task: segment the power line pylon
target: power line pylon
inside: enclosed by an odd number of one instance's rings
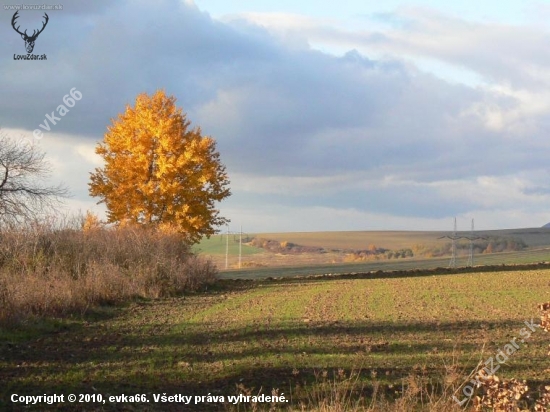
[[[456,267],[456,241],[457,239],[456,230],[457,232],[456,216],[454,219],[454,226],[452,240],[452,256],[450,261],[449,266],[453,268]]]
[[[473,242],[475,238],[474,237],[474,220],[472,217],[471,224],[471,234],[469,238],[470,243],[469,246],[469,256],[467,264],[468,267],[473,267],[474,265],[474,253]]]
[[[472,243],[476,240],[482,239],[486,239],[485,237],[477,236],[475,236],[474,231],[474,220],[472,217],[471,226],[471,232],[470,237],[464,237],[470,241],[469,253],[469,257],[468,261],[467,266],[472,267],[474,266],[474,243]]]
[[[451,259],[449,265],[449,267],[454,268],[456,267],[456,241],[464,237],[458,236],[456,232],[457,232],[456,216],[454,219],[454,226],[452,236],[444,236],[437,238],[440,239],[446,238],[451,239],[452,243],[451,248]]]

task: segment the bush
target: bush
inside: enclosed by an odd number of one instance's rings
[[[164,297],[198,290],[206,285],[215,281],[217,271],[213,263],[193,255],[179,234],[167,234],[142,228],[127,227],[116,229],[96,228],[84,231],[76,225],[66,224],[59,228],[52,224],[36,223],[23,228],[11,229],[0,233],[0,323],[16,323],[30,317],[51,316],[61,316],[71,313],[83,313],[95,305],[120,303],[136,297],[151,298]]]

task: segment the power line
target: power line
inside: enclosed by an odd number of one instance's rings
[[[473,241],[478,239],[474,237],[474,220],[472,217],[471,224],[471,235],[469,239],[470,242],[469,247],[469,256],[467,264],[467,266],[472,267],[474,266],[474,254]]]
[[[228,269],[228,265],[229,247],[229,226],[226,226],[227,231],[226,240],[226,246],[225,263],[225,268],[226,270]]]
[[[476,236],[474,230],[474,220],[472,217],[471,224],[471,229],[470,236],[458,236],[457,231],[456,216],[454,219],[454,227],[453,232],[451,236],[444,236],[437,238],[440,239],[447,238],[452,240],[451,253],[451,259],[448,267],[456,268],[456,262],[457,248],[456,241],[460,239],[465,239],[469,240],[469,255],[468,259],[467,266],[474,266],[474,240],[487,239],[487,238],[480,236]]]
[[[457,232],[456,216],[454,219],[454,227],[453,231],[452,236],[444,236],[437,238],[440,239],[447,238],[452,240],[452,245],[451,249],[452,253],[451,259],[449,265],[449,267],[454,268],[456,267],[456,241],[465,237],[461,236],[458,236],[456,232]]]
[[[474,233],[474,220],[472,217],[471,224],[471,232],[470,237],[464,237],[464,238],[469,240],[469,256],[467,266],[471,266],[470,267],[474,266],[474,241],[477,240],[483,239],[487,239],[487,238],[480,236],[476,236]]]
[[[238,265],[239,269],[241,268],[242,256],[242,233],[243,235],[242,229],[242,225],[241,225],[239,233],[239,261]]]
[[[235,232],[229,231],[229,227],[227,225],[226,238],[226,248],[225,265],[225,269],[229,269],[228,259],[229,261],[229,235],[231,234],[235,235],[239,235],[239,249],[238,268],[240,269],[242,266],[242,235],[245,234],[248,239],[248,234],[243,232],[242,229],[242,224],[239,232]]]

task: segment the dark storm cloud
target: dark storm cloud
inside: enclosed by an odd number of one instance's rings
[[[492,89],[450,83],[422,71],[397,56],[376,60],[354,49],[340,57],[309,48],[303,36],[283,38],[246,19],[215,20],[189,2],[167,0],[155,2],[127,1],[65,2],[63,11],[51,12],[47,29],[37,38],[35,54],[47,53],[48,61],[13,61],[12,54],[23,54],[23,41],[10,26],[11,14],[2,10],[0,32],[1,80],[0,127],[33,130],[62,103],[63,98],[74,86],[84,97],[52,129],[57,133],[83,136],[93,143],[101,138],[110,122],[140,93],[162,88],[175,96],[193,123],[215,138],[230,174],[239,174],[243,183],[249,175],[257,178],[246,191],[249,198],[277,204],[347,208],[402,216],[443,217],[477,208],[494,207],[467,196],[448,196],[476,183],[476,176],[505,176],[546,167],[550,146],[542,137],[550,126],[550,118],[544,110],[526,111],[524,96]],[[507,32],[501,26],[493,37],[499,39],[490,53],[498,54],[497,62],[483,56],[490,44],[484,41],[451,51],[429,43],[427,33],[433,30],[447,33],[446,24],[467,37],[468,25],[455,19],[442,19],[435,24],[433,16],[410,15],[393,17],[415,24],[397,24],[391,33],[368,33],[355,36],[355,40],[393,50],[432,54],[457,64],[466,59],[488,77],[532,85],[544,84],[542,78],[526,81],[526,72],[513,73],[519,57],[510,56],[505,47],[521,48],[517,41],[506,44]],[[30,26],[40,24],[41,12],[20,13]],[[298,193],[292,191],[293,177],[312,177]],[[524,42],[530,39],[540,45],[540,35],[529,31],[519,33]],[[279,189],[272,191],[263,180],[275,176],[281,179]],[[539,47],[531,44],[521,54],[526,61]],[[314,180],[329,176],[346,176],[320,185]],[[443,181],[460,181],[458,188],[447,189]],[[396,184],[381,185],[375,183],[390,176]],[[539,194],[541,189],[521,191],[521,186],[516,193]],[[545,64],[545,57],[534,57],[535,64]],[[488,33],[484,26],[476,26],[477,33]],[[503,180],[498,180],[489,187],[503,187]],[[346,34],[335,30],[330,33],[345,38]]]
[[[193,6],[175,1],[151,2],[113,2],[103,7],[93,6],[91,14],[73,13],[69,4],[63,11],[51,12],[49,25],[37,40],[35,53],[46,53],[49,60],[42,62],[30,62],[12,61],[11,55],[23,52],[23,42],[10,26],[11,16],[3,15],[4,23],[1,34],[7,41],[0,44],[0,55],[4,56],[2,63],[3,74],[2,83],[4,93],[14,98],[2,100],[0,123],[5,127],[23,127],[31,130],[37,127],[47,113],[55,110],[65,94],[74,86],[85,96],[71,115],[63,118],[56,127],[57,131],[97,136],[102,134],[111,117],[115,116],[141,92],[151,92],[160,87],[179,97],[179,102],[187,108],[211,98],[222,82],[231,82],[232,71],[252,59],[259,63],[269,52],[269,45],[244,36],[220,23],[216,22]]]
[[[23,62],[4,59],[4,92],[13,98],[3,100],[0,121],[4,127],[37,128],[47,114],[55,110],[73,86],[85,96],[55,127],[55,131],[100,137],[109,123],[138,93],[163,88],[175,96],[193,120],[216,138],[230,165],[237,171],[266,174],[314,175],[392,166],[398,171],[408,164],[419,174],[417,166],[436,165],[443,161],[460,169],[460,159],[446,158],[449,152],[468,154],[472,135],[461,136],[460,114],[474,103],[484,99],[482,93],[464,86],[451,85],[431,75],[424,74],[398,60],[373,61],[354,50],[340,58],[306,48],[291,48],[259,27],[240,20],[225,24],[212,19],[192,5],[175,1],[161,1],[154,7],[144,2],[117,2],[96,4],[87,16],[80,13],[81,7],[71,3],[55,14],[37,43],[37,48],[48,54],[48,62]],[[0,54],[8,56],[22,48],[21,40],[4,26],[8,42],[0,44]],[[485,133],[480,124],[473,124],[473,134]]]

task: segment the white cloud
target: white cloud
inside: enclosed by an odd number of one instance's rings
[[[91,205],[95,202],[86,195],[89,172],[102,163],[93,150],[109,124],[140,93],[162,88],[175,95],[191,121],[215,138],[232,182],[233,197],[221,207],[236,221],[247,216],[258,230],[373,229],[446,229],[451,216],[483,215],[487,225],[544,225],[549,197],[545,173],[550,153],[548,130],[550,123],[550,66],[546,28],[470,20],[425,9],[401,8],[387,16],[399,22],[367,29],[330,18],[322,19],[287,13],[245,13],[214,20],[189,1],[166,0],[156,9],[144,2],[103,2],[83,17],[84,9],[71,2],[72,11],[58,15],[63,24],[51,29],[41,45],[48,49],[48,61],[39,66],[6,60],[2,64],[0,124],[14,134],[23,133],[28,136],[73,86],[83,93],[83,98],[39,143],[54,166],[53,181],[65,181],[75,195],[70,207]],[[20,42],[0,42],[0,53],[10,55]],[[76,32],[75,36],[63,38],[65,32]],[[14,38],[9,29],[5,38]]]

